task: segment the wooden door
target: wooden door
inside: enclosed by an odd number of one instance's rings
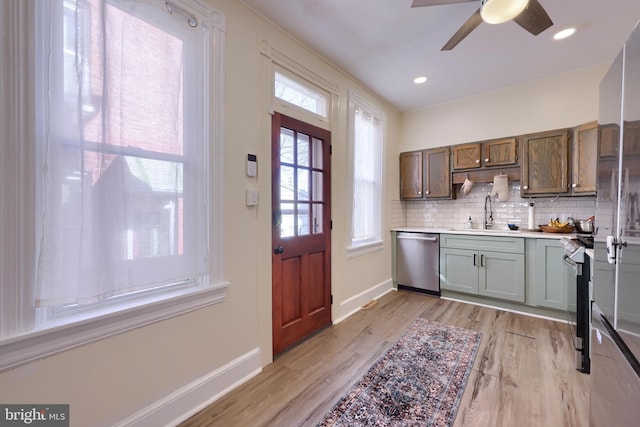
[[[331,324],[331,276],[330,159],[330,132],[275,112],[272,121],[272,207],[273,211],[272,236],[272,297],[273,351],[275,355],[320,329]]]
[[[597,122],[593,122],[578,127],[574,129],[574,137],[572,143],[572,187],[573,193],[581,195],[595,193],[596,191],[596,178],[598,131]]]
[[[517,164],[516,145],[516,138],[504,138],[495,140],[489,141],[483,143],[483,163],[485,167],[498,166],[513,165]]]
[[[441,147],[443,148],[430,149],[425,151],[426,175],[426,187],[425,194],[426,198],[448,198],[452,197],[450,163],[450,154],[449,147]]]
[[[458,145],[452,147],[453,153],[453,170],[476,168],[481,168],[481,163],[480,159],[481,153],[481,143],[471,143],[469,144]]]
[[[522,152],[521,179],[521,196],[548,194],[564,194],[569,192],[568,178],[569,174],[569,131],[564,129],[536,134],[532,134],[521,137]]]
[[[421,199],[424,197],[423,190],[423,152],[421,151],[404,152],[400,154],[400,198],[404,200],[415,199]]]

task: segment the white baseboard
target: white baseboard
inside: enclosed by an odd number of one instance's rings
[[[333,320],[333,324],[336,324],[344,320],[361,309],[362,306],[371,301],[379,298],[391,291],[394,290],[392,280],[389,279],[381,283],[372,287],[367,290],[348,299],[340,303],[338,312]]]
[[[187,419],[235,388],[261,372],[260,350],[256,348],[221,367],[186,385],[114,425],[118,427],[132,426],[141,427],[174,426]]]

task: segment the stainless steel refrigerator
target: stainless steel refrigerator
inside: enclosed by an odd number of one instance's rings
[[[640,426],[640,214],[638,204],[640,192],[640,28],[637,26],[602,81],[599,92],[599,139],[594,276],[593,281],[590,424],[592,426]]]

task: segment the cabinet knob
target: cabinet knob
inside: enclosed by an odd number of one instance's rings
[[[423,193],[420,191],[419,190],[417,194],[420,195]]]
[[[480,163],[480,159],[476,159],[475,162],[476,163]]]
[[[575,184],[574,182],[572,185],[572,188],[576,188],[577,186],[576,182]]]
[[[528,190],[528,186],[526,185],[522,186],[522,188],[526,190],[527,188]]]
[[[426,191],[425,194],[428,194],[426,195],[430,194],[430,191]]]
[[[489,158],[485,158],[485,163],[489,163],[490,161],[490,159]]]

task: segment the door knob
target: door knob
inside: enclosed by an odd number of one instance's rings
[[[275,248],[274,251],[275,254],[282,254],[284,252],[284,248],[281,246],[279,246]]]

